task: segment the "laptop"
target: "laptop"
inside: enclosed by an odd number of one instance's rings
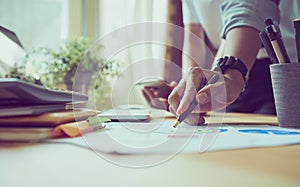
[[[9,72],[11,68],[17,65],[22,63],[26,55],[26,52],[16,34],[8,29],[0,25],[0,52],[1,50],[0,57],[0,75],[4,75],[8,72]]]
[[[14,42],[22,48],[23,48],[23,47],[19,39],[16,34],[12,31],[0,25],[0,32],[2,33],[12,41]]]
[[[89,98],[85,95],[80,93],[74,92],[51,89],[48,89],[40,85],[38,85],[14,78],[0,78],[0,106],[21,105],[30,105],[53,104],[63,103],[80,102],[86,102]],[[13,67],[24,60],[26,52],[16,34],[8,29],[0,25],[0,75],[6,74]]]

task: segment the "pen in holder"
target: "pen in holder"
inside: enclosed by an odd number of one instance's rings
[[[300,18],[296,19],[293,21],[295,30],[295,36],[296,46],[298,61],[299,64],[300,62]]]

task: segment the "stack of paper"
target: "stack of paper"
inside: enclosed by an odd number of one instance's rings
[[[74,109],[74,105],[78,108],[88,100],[87,96],[82,94],[73,92],[49,89],[39,85],[34,84],[13,78],[0,78],[0,141],[23,140],[37,140],[59,136],[61,131],[65,132],[69,136],[74,136],[78,134],[78,129],[85,129],[89,127],[89,123],[85,120],[89,117],[98,114],[98,111],[84,109]],[[0,47],[1,51],[0,56],[0,74],[5,75],[13,67],[17,67],[19,63],[23,61],[26,55],[26,52],[22,46],[20,41],[15,33],[1,26],[0,27]],[[61,127],[62,124],[66,126]],[[79,123],[74,123],[75,121]]]
[[[74,105],[78,108],[78,105],[83,104],[88,100],[88,96],[81,94],[68,91],[54,90],[48,89],[41,86],[37,85],[17,79],[11,78],[0,78],[0,140],[27,140],[49,138],[59,135],[57,134],[53,134],[53,130],[56,126],[77,121],[85,120],[89,117],[98,114],[99,112],[94,110],[82,109],[75,109]]]

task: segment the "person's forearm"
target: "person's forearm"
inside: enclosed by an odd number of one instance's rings
[[[255,61],[256,57],[261,45],[261,40],[260,42],[259,34],[257,30],[249,27],[237,27],[228,31],[226,35],[226,39],[222,43],[221,47],[219,48],[218,55],[221,57],[227,56],[231,56],[235,57],[239,59],[244,63],[249,73]],[[234,101],[242,90],[245,85],[246,81],[242,75],[238,70],[232,69],[227,69],[224,75],[227,80],[227,91],[228,89],[227,95],[228,101]]]
[[[248,72],[250,71],[255,61],[256,57],[261,45],[261,41],[259,37],[259,34],[257,30],[249,27],[237,27],[233,29],[232,29],[226,34],[226,38],[224,46],[223,56],[233,56],[239,58],[246,66],[248,70]]]
[[[191,67],[200,67],[206,69],[210,69],[213,61],[216,50],[206,36],[201,24],[194,23],[192,24],[185,25],[184,45],[184,49],[183,62],[188,68]]]
[[[164,78],[167,82],[171,82],[173,81],[177,82],[181,79],[182,57],[183,40],[184,36],[183,30],[182,9],[181,0],[168,0],[168,13],[167,22],[173,25],[168,25],[167,32],[167,40],[168,46],[166,46],[165,62],[164,73]]]

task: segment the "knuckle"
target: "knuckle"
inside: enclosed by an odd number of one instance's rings
[[[189,74],[193,76],[198,76],[196,75],[202,74],[202,72],[201,68],[197,67],[194,67],[189,69]]]
[[[170,95],[168,98],[168,101],[169,105],[172,105],[172,101],[174,100],[174,95]]]

